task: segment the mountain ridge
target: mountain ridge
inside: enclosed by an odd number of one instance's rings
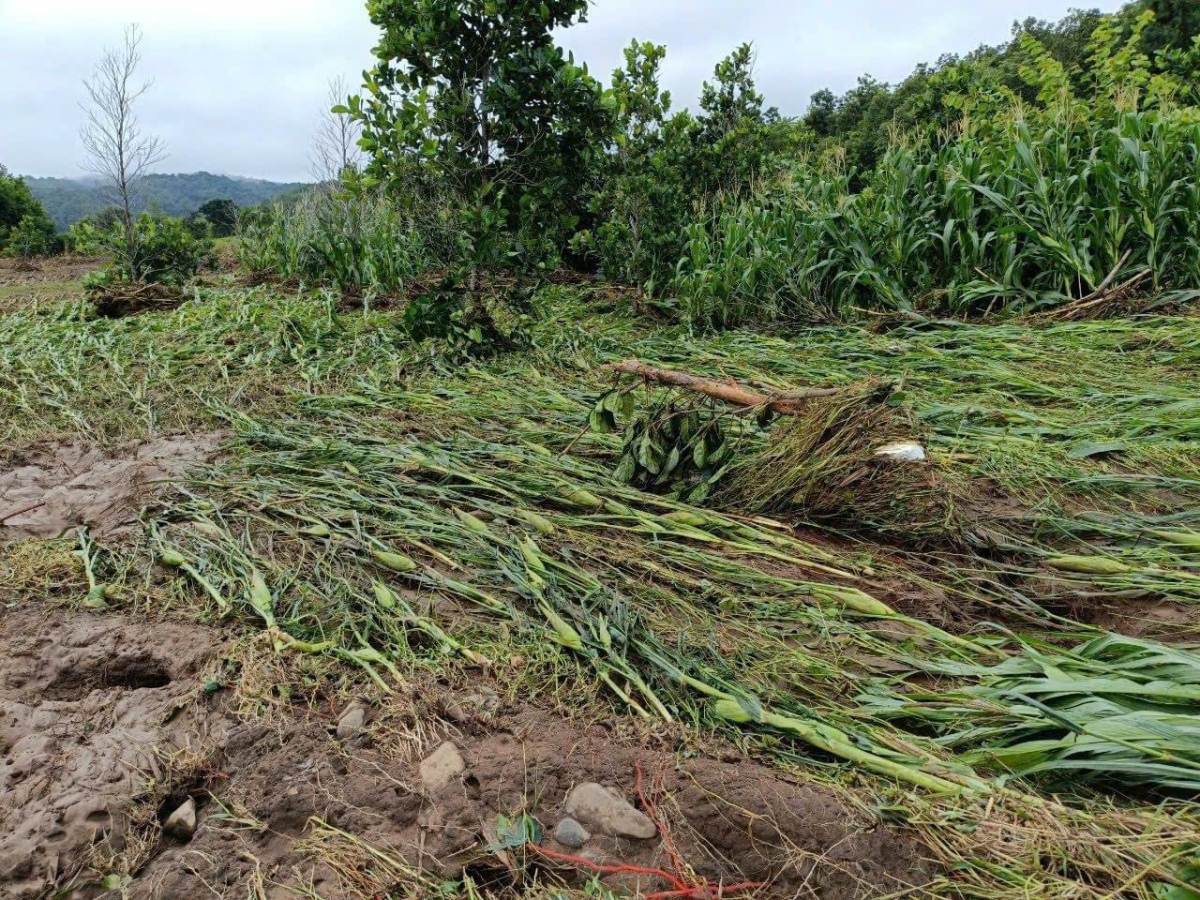
[[[140,190],[139,210],[152,207],[174,216],[188,216],[209,200],[230,199],[242,207],[255,205],[309,187],[305,182],[280,182],[240,176],[222,175],[201,171],[192,173],[153,174],[146,176]],[[107,206],[102,190],[94,180],[25,176],[24,180],[43,205],[60,230],[65,230],[75,223]]]

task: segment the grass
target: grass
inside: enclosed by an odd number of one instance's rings
[[[260,655],[300,667],[308,680],[358,678],[385,695],[435,675],[461,682],[483,667],[512,696],[566,711],[675,723],[698,741],[718,732],[763,762],[833,786],[859,808],[920,834],[939,865],[933,896],[1180,897],[1200,823],[1195,806],[1177,793],[1199,787],[1200,664],[1189,649],[1109,636],[1044,609],[1042,589],[1147,595],[1179,604],[1195,603],[1196,549],[1179,536],[1195,529],[1197,407],[1191,400],[1200,354],[1200,320],[1170,317],[1057,324],[907,327],[880,334],[850,326],[776,335],[736,331],[703,337],[643,320],[580,287],[544,288],[531,351],[450,367],[432,344],[412,345],[388,310],[341,311],[333,294],[229,287],[204,289],[177,310],[116,320],[95,320],[74,300],[25,305],[0,318],[0,408],[7,445],[68,434],[109,442],[164,431],[222,428],[230,432],[223,460],[146,518],[145,535],[131,546],[93,547],[88,560],[111,605],[180,610],[242,633]],[[947,551],[907,548],[878,523],[811,520],[808,533],[715,501],[703,507],[640,491],[612,477],[623,439],[586,428],[596,400],[612,386],[598,365],[626,358],[784,388],[889,381],[942,477],[972,486],[968,545]],[[67,582],[61,561],[72,548],[4,553],[18,600]],[[889,602],[898,585],[987,613],[954,634]],[[1118,559],[1101,574],[1060,563],[1066,555]],[[660,403],[663,392],[636,389],[634,414]],[[89,579],[72,571],[67,593],[83,604]],[[355,837],[317,828],[314,843],[355,843]],[[155,559],[171,565],[166,581],[143,578]],[[806,504],[772,513],[804,524]]]

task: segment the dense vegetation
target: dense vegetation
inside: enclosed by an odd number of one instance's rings
[[[1191,5],[1133,3],[1114,16],[1078,11],[1059,24],[1027,21],[1009,44],[923,67],[895,89],[867,80],[841,98],[822,91],[802,120],[783,120],[754,88],[751,47],[740,47],[717,66],[695,113],[674,111],[658,80],[666,48],[634,40],[606,90],[552,46],[549,30],[581,19],[585,4],[502,3],[505,9],[431,3],[428,10],[377,1],[370,10],[383,31],[379,68],[340,112],[362,122],[369,164],[345,183],[337,215],[322,216],[322,239],[361,242],[358,205],[388,204],[405,239],[388,247],[386,265],[330,268],[323,279],[345,290],[396,291],[399,279],[444,270],[473,286],[481,271],[542,270],[568,264],[641,289],[663,312],[700,326],[836,319],[866,309],[984,315],[1190,290],[1200,283],[1200,109],[1194,73],[1200,54]],[[251,239],[251,265],[319,281],[326,252],[311,248],[273,256]]]
[[[551,856],[541,792],[563,773],[529,763],[521,801],[497,810],[475,770],[463,773],[465,867],[445,872],[426,850],[449,807],[395,775],[423,742],[502,729],[520,745],[551,721],[581,723],[611,742],[767,771],[821,793],[824,816],[855,815],[865,834],[905,834],[929,881],[903,890],[836,848],[786,850],[853,873],[848,895],[976,900],[1198,900],[1200,896],[1200,398],[1200,95],[1200,37],[1193,3],[1165,2],[1023,25],[1010,43],[927,67],[894,88],[866,80],[843,98],[821,93],[804,119],[783,119],[756,88],[749,45],[718,62],[695,111],[677,111],[658,84],[665,48],[636,40],[606,87],[553,43],[553,32],[583,19],[585,0],[369,0],[381,36],[363,92],[330,111],[361,124],[366,161],[302,196],[237,215],[241,270],[193,279],[232,208],[209,204],[193,222],[148,214],[77,224],[75,245],[115,251],[91,286],[142,296],[163,281],[165,301],[98,317],[95,296],[22,297],[0,316],[0,436],[14,448],[58,439],[115,445],[130,438],[219,430],[224,444],[205,470],[133,512],[134,533],[97,541],[87,532],[0,551],[0,605],[42,602],[49,591],[95,612],[199,619],[230,637],[193,692],[293,739],[300,719],[323,722],[351,701],[371,705],[375,728],[315,743],[297,783],[326,778],[324,747],[344,761],[382,746],[383,846],[324,818],[340,799],[371,808],[377,798],[286,795],[287,830],[205,736],[161,764],[124,849],[91,855],[61,892],[93,881],[137,896],[167,808],[186,795],[205,797],[204,829],[227,827],[239,842],[214,863],[230,895],[267,897],[266,857],[288,842],[330,873],[302,897],[612,897],[593,857]],[[802,895],[736,879],[742,858],[713,874],[682,858],[671,836],[706,827],[672,803],[650,844],[680,877],[644,869],[664,899]],[[463,712],[468,691],[541,716],[522,727]],[[202,853],[190,850],[179,870],[204,886]],[[457,707],[428,699],[444,686]]]
[[[209,201],[221,199],[231,200],[240,207],[251,206],[304,190],[305,185],[297,183],[279,183],[255,179],[230,177],[200,172],[189,174],[151,174],[146,176],[140,186],[140,199],[143,209],[150,208],[171,216],[185,217],[194,213]],[[28,177],[24,180],[44,206],[60,231],[65,231],[72,225],[103,210],[107,204],[103,192],[86,180]]]
[[[0,164],[0,251],[23,257],[30,257],[54,252],[61,246],[54,225],[42,205],[33,194],[25,180],[11,175],[4,166]]]

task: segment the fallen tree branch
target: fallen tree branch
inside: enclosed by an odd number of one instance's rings
[[[766,407],[778,415],[797,415],[804,409],[805,401],[815,398],[833,396],[840,392],[840,388],[816,388],[780,393],[759,393],[733,381],[719,381],[676,371],[656,368],[634,359],[618,363],[608,364],[602,368],[617,373],[637,376],[649,383],[668,385],[694,391],[736,406],[749,408]]]

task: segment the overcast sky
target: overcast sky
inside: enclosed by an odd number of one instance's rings
[[[207,171],[284,180],[308,180],[308,146],[329,78],[342,74],[357,84],[377,35],[360,0],[0,0],[0,161],[17,174],[79,176],[82,84],[105,45],[118,43],[123,25],[136,21],[145,29],[143,72],[156,83],[139,108],[144,127],[164,139],[170,154],[158,171],[175,172]],[[865,71],[889,83],[902,79],[920,62],[1006,39],[1015,18],[1061,18],[1071,6],[1086,5],[1114,11],[1120,2],[1083,3],[1060,0],[695,0],[595,0],[587,23],[565,32],[563,42],[604,79],[621,60],[621,50],[633,36],[668,45],[664,85],[674,91],[676,108],[693,103],[700,85],[723,55],[743,40],[756,43],[759,90],[785,114],[802,114],[812,93],[825,86],[842,93]]]

